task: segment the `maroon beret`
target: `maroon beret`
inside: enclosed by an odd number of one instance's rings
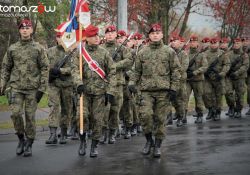
[[[162,29],[161,25],[156,23],[157,24],[152,24],[148,33],[149,35],[151,32],[162,31]]]
[[[23,19],[20,23],[18,27],[20,29],[22,27],[32,27],[32,23],[31,20],[25,19]]]
[[[98,35],[99,29],[98,27],[91,25],[89,25],[84,31],[84,35],[87,37],[92,37]]]
[[[126,32],[123,30],[119,30],[117,33],[117,37],[126,36],[127,36]]]
[[[113,25],[109,25],[111,26],[107,26],[105,30],[105,33],[110,32],[116,31],[116,27]]]

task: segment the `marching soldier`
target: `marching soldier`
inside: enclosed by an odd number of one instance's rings
[[[220,120],[221,110],[223,104],[222,103],[222,98],[225,93],[224,80],[225,77],[230,67],[230,62],[228,57],[226,53],[219,49],[219,40],[216,38],[212,38],[210,41],[210,49],[205,52],[205,54],[207,58],[208,64],[208,68],[205,74],[204,91],[204,101],[206,101],[208,110],[209,110],[208,114],[206,118],[208,120],[212,119],[212,118],[216,121]]]
[[[228,46],[229,42],[228,38],[221,38],[220,42],[220,46],[219,46],[221,50],[226,51],[228,50]]]
[[[179,127],[183,125],[183,120],[185,125],[186,121],[185,112],[185,106],[187,102],[187,96],[186,92],[187,92],[186,86],[186,82],[187,74],[186,72],[189,64],[189,60],[188,56],[184,50],[181,50],[181,45],[179,36],[174,36],[170,39],[171,45],[171,47],[176,51],[179,61],[181,65],[181,76],[179,89],[177,91],[177,97],[172,103],[176,111],[175,118],[172,119],[175,120],[177,119],[176,125],[177,123],[177,127]]]
[[[56,36],[57,46],[48,49],[47,53],[50,64],[49,77],[48,95],[49,103],[48,105],[50,109],[48,120],[49,123],[50,135],[48,139],[45,143],[48,144],[57,144],[57,136],[56,132],[59,125],[61,129],[61,135],[59,143],[62,144],[66,144],[67,130],[69,123],[71,116],[72,118],[73,100],[72,101],[73,93],[73,78],[71,74],[72,65],[71,64],[71,57],[65,59],[66,55],[68,55],[74,51],[65,52],[61,42],[62,33],[58,32],[57,31]],[[63,61],[62,66],[58,68],[58,65]]]
[[[231,64],[230,68],[227,74],[226,81],[226,97],[229,107],[229,117],[241,118],[241,111],[243,107],[244,99],[244,94],[246,90],[245,85],[245,80],[247,76],[247,71],[249,67],[249,59],[248,55],[244,52],[242,50],[242,43],[240,38],[236,38],[235,40],[234,38],[234,44],[232,49],[233,50],[229,52],[229,57]]]
[[[137,84],[141,93],[140,110],[139,108],[140,119],[145,135],[147,141],[142,151],[143,155],[147,155],[151,153],[151,149],[155,144],[153,156],[156,157],[161,157],[161,145],[164,138],[166,129],[165,124],[166,115],[168,114],[168,108],[171,100],[176,98],[176,92],[178,88],[180,77],[180,64],[176,55],[175,51],[171,48],[163,44],[162,40],[163,36],[162,29],[159,24],[153,24],[150,29],[148,33],[151,41],[149,45],[145,47],[139,52],[136,60],[135,61],[135,67],[132,75],[129,82],[129,88],[132,93],[136,93],[137,92],[135,84]],[[153,135],[156,137],[154,142]]]
[[[78,94],[83,95],[83,106],[84,128],[83,134],[80,134],[80,144],[78,152],[79,156],[84,156],[86,153],[87,142],[86,141],[86,134],[90,126],[93,132],[92,135],[92,140],[90,152],[90,157],[97,157],[98,153],[97,148],[98,143],[100,139],[102,131],[103,121],[105,110],[105,103],[113,103],[113,92],[111,87],[115,85],[116,82],[111,78],[111,73],[115,74],[115,68],[112,60],[107,50],[99,46],[99,38],[98,33],[99,29],[96,27],[91,25],[85,29],[86,43],[85,47],[87,52],[85,54],[89,55],[88,60],[92,60],[88,63],[87,61],[83,61],[83,76],[81,81],[79,67],[79,63],[78,54],[73,55],[74,63],[72,73],[74,80],[74,84],[76,85]],[[79,120],[80,112],[78,105],[77,114],[77,118],[78,126],[80,126]],[[89,67],[94,64],[98,68]],[[106,82],[109,80],[109,83]]]
[[[202,49],[201,47],[202,51],[204,51],[208,50],[208,49],[210,45],[210,38],[206,37],[201,40],[202,44]]]
[[[48,73],[48,60],[43,47],[38,43],[33,41],[31,36],[33,32],[32,21],[25,19],[21,21],[21,22],[18,28],[21,37],[18,42],[10,46],[5,55],[3,61],[2,65],[1,84],[1,93],[2,95],[8,85],[9,96],[9,100],[10,108],[12,112],[11,116],[19,141],[16,151],[16,154],[19,155],[23,154],[23,156],[27,157],[32,155],[32,145],[36,135],[35,114],[37,107],[38,102],[39,102],[46,90]],[[24,126],[24,122],[22,116],[24,109],[25,116],[25,120],[26,126]]]
[[[127,35],[125,31],[123,30],[119,30],[117,33],[117,38],[116,39],[117,43],[121,44],[127,39]]]
[[[195,123],[202,123],[203,111],[203,100],[202,96],[203,94],[203,90],[204,72],[206,71],[207,67],[207,60],[204,54],[199,51],[199,46],[198,37],[194,35],[193,34],[190,38],[190,43],[189,62],[189,66],[187,70],[187,90],[188,100],[190,96],[192,91],[193,90],[195,101],[195,108],[197,115],[197,119],[196,117]],[[188,101],[186,105],[186,110],[188,110]]]
[[[125,84],[125,80],[124,73],[125,69],[132,66],[133,62],[132,56],[130,51],[126,47],[116,43],[117,32],[115,26],[111,25],[111,26],[106,27],[105,32],[106,43],[102,46],[108,50],[113,59],[114,65],[116,68],[116,88],[115,86],[116,91],[114,95],[114,101],[115,102],[111,103],[110,110],[107,117],[108,118],[109,138],[108,143],[110,144],[114,144],[115,142],[115,133],[119,126],[119,116],[123,101],[123,87]],[[106,131],[107,133],[107,128],[103,128],[103,132],[104,134],[102,142],[105,141]],[[116,50],[121,47],[121,50]],[[108,124],[104,124],[105,127]]]

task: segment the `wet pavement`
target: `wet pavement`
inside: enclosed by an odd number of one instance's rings
[[[48,136],[48,132],[41,132],[37,133],[37,139],[33,146],[33,156],[29,158],[15,155],[15,151],[17,140],[13,134],[0,136],[0,175],[6,175],[10,174],[16,175],[20,174],[33,175],[47,174],[88,175],[96,174],[105,175],[127,175],[131,174],[140,175],[170,175],[175,174],[184,175],[188,174],[193,175],[250,175],[250,117],[244,117],[241,119],[231,119],[225,116],[219,122],[209,121],[201,125],[192,124],[194,119],[190,116],[188,120],[188,125],[177,129],[175,125],[167,127],[167,136],[162,145],[162,155],[160,159],[153,158],[151,155],[147,156],[140,155],[140,152],[145,142],[143,135],[136,136],[129,140],[118,139],[115,145],[98,145],[99,153],[98,158],[89,158],[89,151],[90,145],[88,145],[87,155],[84,157],[77,156],[78,142],[69,140],[68,144],[64,145],[49,146],[44,144]]]

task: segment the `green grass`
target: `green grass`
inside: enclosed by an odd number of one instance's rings
[[[8,111],[8,101],[6,97],[7,96],[0,96],[0,111]],[[38,105],[38,108],[44,108],[48,107],[48,96],[46,93],[41,100]]]

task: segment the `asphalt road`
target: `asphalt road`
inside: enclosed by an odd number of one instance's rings
[[[143,156],[140,152],[145,142],[143,135],[136,136],[129,140],[119,139],[115,145],[98,145],[99,154],[97,158],[89,158],[89,151],[90,145],[88,145],[87,155],[83,157],[78,156],[77,152],[79,141],[73,141],[69,140],[68,144],[51,146],[45,145],[45,141],[48,136],[49,132],[39,132],[33,146],[33,156],[28,158],[15,155],[15,150],[17,143],[17,139],[15,135],[0,135],[0,175],[38,175],[43,174],[78,175],[116,175],[114,174],[125,175],[133,174],[138,175],[170,175],[175,174],[184,175],[188,174],[193,175],[250,175],[250,117],[244,117],[241,119],[231,119],[225,116],[219,122],[209,121],[201,125],[192,124],[194,119],[190,116],[188,120],[188,125],[177,129],[175,125],[167,127],[167,136],[162,145],[162,155],[160,159],[156,159],[151,156]]]

